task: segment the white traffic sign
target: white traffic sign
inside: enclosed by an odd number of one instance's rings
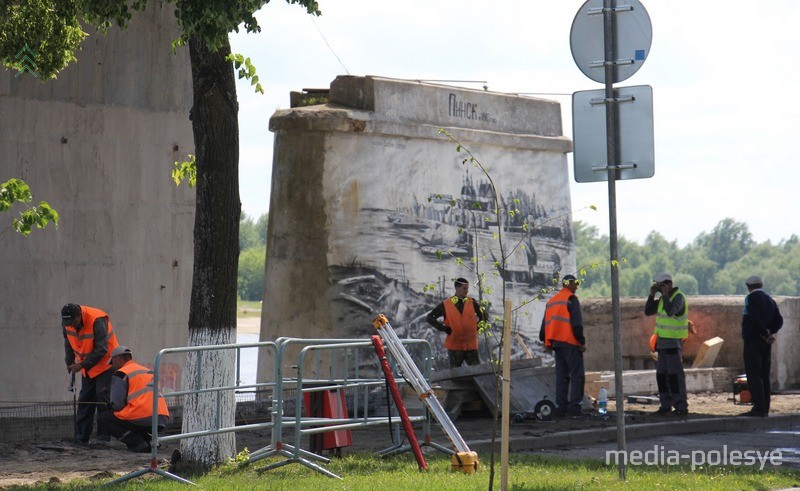
[[[618,110],[618,163],[619,172],[617,179],[651,178],[654,174],[654,149],[653,96],[652,87],[645,85],[614,88],[615,98],[621,101],[614,103]],[[605,93],[604,89],[574,92],[572,100],[573,120],[573,147],[574,177],[576,182],[608,181],[606,123]]]
[[[605,83],[605,64],[612,64],[615,68],[612,83],[624,81],[636,73],[648,56],[652,40],[652,26],[648,13],[639,0],[618,0],[615,10],[615,60],[605,60],[604,41],[603,0],[587,0],[579,10],[573,21],[570,36],[570,45],[573,58],[579,69],[590,79],[600,83]]]

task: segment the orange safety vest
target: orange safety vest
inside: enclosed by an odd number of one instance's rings
[[[451,350],[465,351],[478,349],[478,320],[473,299],[467,297],[464,301],[463,311],[459,312],[454,302],[452,298],[443,302],[445,313],[444,324],[452,330],[451,334],[446,337],[444,345],[446,349]]]
[[[117,418],[128,421],[149,418],[152,416],[153,408],[153,389],[152,385],[153,377],[151,370],[131,360],[121,367],[118,371],[124,373],[128,383],[127,405],[119,411],[115,411],[114,414]],[[163,397],[158,396],[158,414],[169,417],[169,414],[166,403]]]
[[[570,314],[568,308],[568,300],[574,294],[566,288],[563,288],[547,302],[545,313],[545,346],[552,347],[552,341],[560,341],[577,346],[581,346],[573,333]]]
[[[88,370],[83,369],[83,374],[90,378],[94,378],[112,368],[109,363],[111,351],[118,346],[118,342],[108,315],[100,309],[85,306],[81,306],[81,310],[83,325],[81,332],[76,331],[75,326],[65,326],[67,338],[73,350],[75,357],[77,363],[81,363],[94,349],[94,332],[93,328],[95,320],[101,318],[105,318],[107,322],[108,344],[106,354],[101,360]]]

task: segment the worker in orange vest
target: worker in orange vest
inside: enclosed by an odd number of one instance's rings
[[[457,278],[454,283],[455,295],[445,300],[432,310],[427,316],[427,322],[436,329],[447,334],[444,345],[448,352],[450,368],[460,367],[465,361],[469,365],[476,365],[480,363],[478,348],[478,339],[479,323],[487,320],[485,308],[472,298],[468,297],[469,283],[465,278]],[[440,316],[444,318],[444,322],[439,321]]]
[[[96,410],[99,419],[101,413],[108,411],[112,371],[108,363],[111,351],[119,345],[108,314],[99,309],[70,303],[63,307],[61,313],[66,365],[70,374],[82,373],[82,381],[76,413],[75,430],[75,442],[88,445]],[[98,427],[96,444],[107,446],[110,440],[109,436]]]
[[[114,411],[102,414],[98,419],[98,423],[107,433],[125,443],[129,450],[135,452],[151,452],[150,442],[152,427],[153,403],[153,371],[133,361],[130,347],[118,346],[111,354],[111,365],[115,373],[112,381],[110,406]],[[159,431],[164,429],[169,420],[169,412],[164,398],[159,395],[157,403],[157,427]]]
[[[586,349],[581,310],[578,298],[575,294],[578,288],[579,282],[574,275],[565,275],[562,280],[563,288],[548,300],[542,322],[539,337],[546,347],[553,349],[555,358],[556,384],[556,416],[580,417],[582,415],[581,406],[584,396],[585,375],[583,353]]]

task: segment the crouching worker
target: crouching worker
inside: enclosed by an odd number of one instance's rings
[[[112,351],[110,362],[115,373],[112,379],[110,401],[111,411],[101,414],[98,418],[98,425],[104,428],[108,434],[118,439],[127,446],[128,450],[135,452],[151,452],[150,442],[152,425],[153,404],[152,371],[132,360],[132,352],[128,347],[118,346]],[[158,426],[159,432],[164,429],[169,419],[169,414],[165,400],[159,395],[158,400]]]

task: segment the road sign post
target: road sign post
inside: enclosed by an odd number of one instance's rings
[[[637,71],[647,56],[652,38],[652,27],[646,11],[638,0],[587,0],[579,10],[573,22],[570,38],[573,57],[580,70],[589,78],[605,85],[601,102],[605,108],[604,119],[606,163],[604,167],[593,165],[592,159],[601,160],[595,155],[590,155],[588,161],[588,176],[597,177],[604,169],[608,185],[611,283],[617,431],[618,451],[626,452],[622,369],[622,354],[619,297],[618,242],[616,211],[616,180],[622,178],[622,171],[638,168],[638,162],[628,162],[622,165],[620,161],[620,104],[627,101],[616,93],[613,84],[629,78]],[[575,112],[575,95],[573,101],[573,124],[576,129],[584,123],[591,128],[595,123],[578,120],[580,114]],[[626,478],[626,465],[621,460],[618,466],[620,480]],[[603,39],[601,58],[596,52],[601,34]],[[586,182],[579,179],[577,152],[576,153],[575,175],[577,182]],[[573,137],[576,141],[576,148],[583,143],[576,140],[584,137],[574,132]],[[650,118],[652,129],[652,114]]]

